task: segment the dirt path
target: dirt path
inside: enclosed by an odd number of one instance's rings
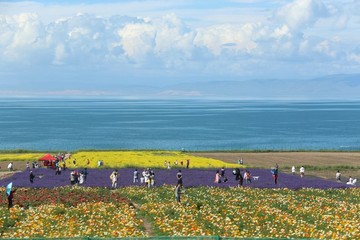
[[[278,164],[283,172],[290,173],[290,167],[294,165],[298,170],[300,166],[305,166],[320,167],[316,170],[307,170],[307,174],[330,179],[335,179],[336,168],[339,167],[343,176],[344,180],[350,176],[360,178],[360,152],[199,152],[197,153],[190,153],[191,155],[200,156],[218,159],[230,163],[237,163],[238,159],[243,159],[244,164],[250,168],[270,168]]]
[[[150,237],[154,235],[153,231],[152,228],[153,230],[151,223],[144,217],[141,219],[143,220],[143,224],[144,230],[147,236],[151,236]],[[131,202],[131,203],[135,208],[138,212],[140,209],[140,205],[136,204],[138,203]]]
[[[15,173],[16,172],[0,172],[0,179],[6,178],[9,177]]]

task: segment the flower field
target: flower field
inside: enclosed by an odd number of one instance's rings
[[[211,236],[218,235],[222,237],[250,237],[342,239],[360,239],[360,231],[358,224],[360,208],[360,188],[340,189],[303,189],[299,190],[279,189],[240,188],[232,187],[228,188],[202,187],[186,188],[179,204],[174,200],[174,186],[165,186],[154,188],[146,188],[139,186],[132,186],[112,190],[101,188],[64,187],[48,189],[40,188],[19,188],[14,197],[15,207],[8,211],[6,205],[6,199],[4,195],[0,199],[0,237],[5,238],[42,236],[47,237],[101,237],[148,236],[143,224],[145,220],[150,222],[153,234],[159,236]],[[2,187],[0,191],[5,192]]]
[[[191,156],[183,152],[173,151],[87,151],[81,151],[72,155],[71,159],[67,160],[67,166],[73,166],[72,160],[75,159],[78,167],[89,167],[93,168],[97,167],[97,161],[102,159],[104,163],[104,167],[113,168],[141,167],[158,168],[167,168],[166,162],[170,162],[170,166],[174,167],[177,161],[177,167],[185,167],[188,159],[190,162],[190,167],[195,168],[220,168],[224,166],[229,167],[234,167],[238,164],[231,164],[215,159],[195,156]],[[89,164],[86,163],[89,159]]]
[[[270,169],[247,169],[258,179],[239,188],[231,170],[240,165],[227,163],[214,159],[190,156],[183,152],[163,151],[83,151],[74,154],[67,162],[67,167],[81,171],[86,167],[88,171],[87,179],[82,186],[70,186],[70,169],[63,170],[61,175],[55,175],[55,170],[50,168],[37,168],[31,169],[35,176],[33,184],[29,180],[29,170],[20,171],[0,180],[0,208],[0,239],[47,237],[45,238],[101,237],[192,236],[220,236],[224,238],[304,238],[327,239],[360,239],[359,217],[360,209],[360,188],[347,185],[343,182],[337,182],[319,178],[302,177],[279,172],[279,183],[275,186]],[[154,169],[156,187],[147,188],[142,184],[133,182],[133,169],[138,168],[139,172],[149,167]],[[23,161],[34,161],[43,154],[18,153],[20,154],[0,154],[0,161],[18,160]],[[181,168],[185,187],[181,195],[181,203],[176,202],[174,188],[177,172]],[[14,207],[8,210],[5,187],[10,181],[17,190],[14,196]],[[111,190],[109,176],[114,168],[118,169],[119,177],[118,189]],[[228,182],[215,183],[214,179],[216,171],[225,166]],[[105,166],[97,167],[97,160],[103,160]],[[189,158],[191,167],[186,169],[186,162]],[[165,162],[170,162],[172,169],[167,169]],[[76,158],[76,166],[72,163]]]
[[[71,188],[45,189],[20,189],[16,192],[15,203],[15,207],[7,211],[5,198],[1,198],[0,226],[2,226],[0,236],[2,238],[45,237],[58,238],[71,237],[84,237],[88,236],[97,237],[110,237],[141,236],[145,235],[142,229],[142,220],[136,216],[135,208],[118,192],[114,192],[100,188],[91,188],[83,189],[75,187]],[[3,193],[6,190],[1,189]]]
[[[44,155],[40,153],[0,153],[0,161],[35,161],[39,159],[39,158]]]
[[[66,159],[66,165],[70,167],[74,167],[73,160],[76,159],[76,167],[80,167],[97,168],[98,160],[102,160],[104,164],[103,168],[119,168],[134,167],[167,168],[166,162],[170,162],[170,166],[174,167],[176,162],[178,167],[185,167],[188,159],[191,167],[194,168],[209,168],[234,167],[238,164],[224,163],[223,161],[211,158],[199,157],[186,154],[186,152],[172,151],[155,151],[145,150],[143,151],[81,151],[73,153],[70,159]],[[36,161],[45,154],[43,153],[0,153],[0,161],[29,161],[31,162]]]
[[[308,177],[302,178],[298,175],[293,175],[282,173],[279,174],[277,186],[275,185],[270,170],[266,169],[248,169],[253,176],[257,176],[259,179],[250,183],[244,183],[244,186],[254,188],[286,188],[290,189],[313,188],[329,189],[330,188],[347,188],[354,187],[343,182],[341,183],[320,178],[312,178]],[[67,169],[62,171],[61,175],[55,175],[55,170],[48,168],[31,169],[35,176],[33,184],[29,180],[29,170],[25,170],[21,172],[16,172],[11,176],[0,180],[0,186],[5,187],[9,182],[13,182],[13,187],[40,188],[49,188],[70,186],[70,176],[71,170]],[[238,181],[236,181],[231,169],[226,169],[224,174],[228,177],[228,182],[216,183],[214,181],[216,169],[192,169],[194,168],[182,169],[183,183],[185,187],[196,187],[200,186],[217,187],[234,187],[238,185]],[[110,187],[111,183],[109,177],[114,169],[107,169],[99,168],[97,169],[88,169],[88,175],[86,180],[82,186],[89,187]],[[154,169],[155,186],[174,185],[177,183],[176,175],[179,169],[173,168],[171,169]],[[122,168],[118,170],[119,176],[118,187],[133,186],[139,186],[143,184],[139,183],[133,183],[133,176],[134,168]],[[78,171],[81,172],[83,169],[79,167]],[[138,168],[140,174],[142,169]],[[244,170],[241,170],[243,175]]]

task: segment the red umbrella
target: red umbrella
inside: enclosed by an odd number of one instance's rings
[[[46,154],[38,160],[43,161],[54,161],[58,159],[50,154]]]
[[[50,154],[46,154],[38,160],[43,161],[44,161],[44,166],[53,166],[53,162],[58,159]]]

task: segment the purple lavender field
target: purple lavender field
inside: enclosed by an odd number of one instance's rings
[[[260,176],[258,180],[254,182],[253,178],[251,183],[244,182],[243,186],[255,188],[287,188],[291,189],[310,188],[318,188],[322,189],[335,188],[345,188],[354,187],[346,184],[319,178],[294,176],[280,172],[277,185],[275,185],[270,170],[262,169],[249,169],[253,177]],[[0,186],[5,187],[9,182],[13,182],[13,187],[40,188],[50,188],[70,185],[70,175],[71,169],[67,169],[59,175],[55,175],[55,169],[40,168],[38,169],[31,169],[36,176],[33,183],[30,183],[29,176],[29,170],[18,172],[10,177],[0,180]],[[226,169],[226,175],[229,181],[225,183],[214,183],[216,169],[182,169],[183,183],[184,187],[208,186],[215,187],[233,187],[238,185],[232,172],[233,169]],[[88,176],[83,186],[92,187],[110,187],[111,183],[109,177],[113,169],[88,169]],[[176,175],[179,169],[164,170],[166,169],[154,169],[156,186],[169,185],[175,185],[177,182]],[[134,169],[118,169],[119,175],[118,187],[127,186],[141,185],[141,183],[133,183],[133,175]],[[143,169],[138,169],[140,174]],[[78,169],[79,172],[83,169]],[[242,174],[245,172],[242,169]]]

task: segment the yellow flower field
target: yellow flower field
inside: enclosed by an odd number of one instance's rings
[[[12,231],[4,232],[1,237],[6,238],[44,237],[49,238],[58,238],[81,237],[91,236],[94,237],[114,237],[137,236],[143,236],[146,234],[141,230],[142,220],[137,218],[135,213],[135,209],[130,207],[127,203],[116,204],[112,203],[94,202],[96,203],[83,203],[73,207],[66,207],[60,204],[52,205],[44,205],[27,209],[23,209],[16,206],[10,210],[8,218],[15,221]],[[0,224],[4,224],[0,219]],[[7,215],[3,218],[7,219]]]
[[[0,153],[0,161],[36,161],[45,154],[39,153]]]
[[[187,160],[190,160],[190,168],[219,168],[224,167],[228,168],[240,166],[237,164],[224,163],[223,161],[215,159],[195,156],[192,156],[183,152],[175,151],[148,151],[84,151],[76,152],[71,155],[71,159],[66,160],[66,164],[69,168],[73,166],[73,160],[76,159],[76,166],[81,167],[96,168],[97,166],[98,160],[103,160],[105,168],[116,168],[137,167],[142,168],[146,167],[155,168],[166,168],[165,162],[170,162],[170,166],[173,167],[177,161],[177,167],[186,167]],[[0,161],[36,161],[46,153],[0,153]]]
[[[189,158],[191,168],[220,168],[224,166],[227,168],[236,167],[240,166],[237,164],[229,164],[219,160],[189,155],[183,152],[175,151],[87,151],[82,151],[76,153],[71,156],[71,159],[67,160],[67,166],[73,166],[73,160],[76,159],[77,166],[82,167],[88,167],[93,168],[97,167],[98,160],[103,160],[104,164],[104,167],[115,168],[135,167],[166,168],[165,162],[170,162],[170,166],[174,166],[177,160],[177,166],[181,166],[186,167],[186,162]],[[182,161],[184,165],[180,165]],[[89,159],[89,166],[87,163]]]
[[[63,239],[71,237],[78,237],[82,239],[89,237],[135,237],[140,238],[146,236],[181,236],[185,237],[198,236],[219,236],[223,238],[277,238],[300,239],[310,238],[317,239],[360,239],[359,217],[360,207],[360,188],[344,189],[302,189],[297,191],[286,189],[221,188],[204,187],[186,188],[181,195],[181,203],[176,202],[173,185],[154,188],[135,186],[113,190],[102,188],[63,187],[52,189],[19,189],[15,195],[15,206],[8,211],[5,198],[0,198],[0,239],[47,237]],[[5,188],[0,188],[1,192],[5,192]]]

